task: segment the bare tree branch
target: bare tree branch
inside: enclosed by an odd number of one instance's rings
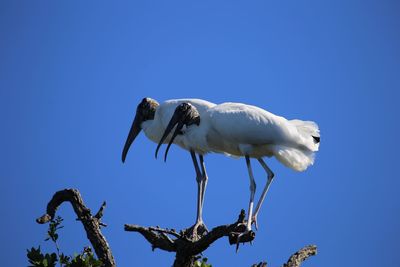
[[[101,223],[100,220],[103,214],[105,205],[105,201],[95,216],[91,216],[91,211],[86,207],[78,190],[74,189],[66,189],[56,192],[50,201],[47,206],[47,213],[36,220],[40,225],[46,223],[52,220],[55,216],[56,211],[63,202],[70,202],[78,218],[82,223],[86,232],[87,236],[93,247],[97,256],[102,262],[105,267],[115,267],[116,265],[110,248],[105,238],[100,231],[100,226],[104,226],[106,224]]]
[[[301,249],[292,255],[289,259],[287,263],[282,266],[283,267],[299,267],[302,263],[305,260],[309,257],[317,254],[317,247],[314,245],[310,245]]]
[[[157,232],[168,234],[178,238],[180,238],[182,235],[178,233],[173,229],[162,229],[158,227],[149,227],[149,231],[150,230]]]
[[[156,247],[157,248],[171,252],[176,252],[176,256],[174,264],[175,267],[180,266],[192,266],[197,258],[196,256],[208,248],[213,243],[217,240],[225,236],[228,236],[231,245],[236,244],[239,234],[244,232],[245,228],[244,220],[245,216],[244,210],[242,210],[237,221],[234,223],[227,225],[222,225],[214,228],[210,231],[199,235],[190,235],[191,229],[186,229],[178,233],[174,230],[164,229],[157,227],[144,227],[136,225],[125,224],[125,231],[137,232],[143,235],[152,246],[153,251]],[[241,243],[250,242],[256,237],[253,231],[243,236],[240,240]],[[168,235],[172,235],[175,239],[168,238]]]
[[[246,228],[244,219],[245,215],[244,210],[242,210],[237,221],[233,224],[217,226],[210,231],[199,236],[191,236],[187,233],[192,231],[190,228],[177,233],[174,229],[163,229],[158,227],[144,227],[137,225],[125,224],[125,231],[136,232],[142,234],[151,245],[153,250],[157,248],[170,252],[176,252],[174,267],[192,267],[197,259],[199,254],[206,250],[212,243],[225,236],[229,236],[229,243],[232,245],[237,244],[237,239],[239,234],[244,232]],[[314,245],[305,247],[293,254],[289,259],[282,267],[299,267],[304,260],[311,256],[316,254],[318,248]],[[240,243],[251,242],[255,237],[254,232],[250,232],[248,235],[240,239]],[[261,262],[258,264],[254,264],[253,267],[267,267],[267,262]],[[171,239],[168,235],[173,236],[175,239]]]
[[[176,248],[174,243],[171,239],[167,238],[158,231],[157,231],[152,227],[144,227],[137,225],[127,225],[126,223],[125,227],[125,231],[137,232],[143,235],[146,239],[152,246],[152,250],[156,249],[157,248],[171,252],[175,252]]]

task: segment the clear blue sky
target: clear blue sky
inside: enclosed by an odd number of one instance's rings
[[[237,255],[226,239],[218,241],[205,254],[215,266],[246,266],[266,259],[271,266],[280,266],[292,252],[307,244],[318,244],[319,255],[309,260],[304,266],[395,266],[398,262],[398,242],[400,238],[400,213],[398,163],[400,64],[400,5],[398,1],[341,0],[325,1],[4,1],[0,1],[0,112],[1,116],[0,147],[0,212],[1,260],[3,266],[26,266],[26,248],[39,245],[48,250],[54,248],[43,241],[47,227],[35,224],[35,218],[43,214],[47,203],[55,191],[65,188],[79,188],[89,208],[97,210],[104,199],[109,203],[103,220],[110,225],[103,231],[113,250],[118,266],[170,266],[174,255],[157,250],[152,252],[149,245],[140,235],[123,232],[124,223],[180,228],[190,226],[195,220],[196,194],[195,174],[188,153],[173,146],[167,163],[153,158],[156,145],[141,135],[134,144],[125,164],[121,164],[121,151],[138,103],[145,95],[161,101],[173,98],[196,97],[216,102],[236,101],[257,105],[282,116],[316,121],[321,126],[322,142],[315,164],[304,173],[295,173],[272,159],[267,161],[277,175],[259,217],[260,228],[253,246],[244,246]],[[235,220],[241,208],[247,208],[249,195],[247,170],[243,159],[236,160],[219,155],[207,155],[206,162],[210,178],[205,201],[204,218],[209,228]],[[69,254],[89,243],[69,204],[61,207],[60,213],[65,219],[65,228],[61,232],[60,248]],[[261,168],[254,162],[259,193],[266,178]]]

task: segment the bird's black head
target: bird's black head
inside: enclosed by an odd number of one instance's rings
[[[138,105],[136,111],[136,117],[139,117],[141,122],[149,120],[153,120],[155,115],[156,110],[159,105],[159,104],[156,100],[149,98],[143,98],[141,102]]]
[[[176,128],[174,133],[170,140],[165,153],[164,160],[166,161],[167,156],[169,149],[175,138],[178,134],[182,134],[181,130],[185,124],[188,128],[188,126],[193,125],[200,125],[200,114],[194,106],[189,103],[182,103],[177,106],[173,115],[157,147],[155,155],[157,158],[158,151],[162,144],[166,138],[176,125]]]
[[[171,122],[174,117],[178,118],[176,119],[184,124],[183,125],[189,126],[193,124],[199,125],[200,123],[200,115],[196,108],[192,105],[189,103],[182,103],[176,107],[174,114],[171,120]]]
[[[131,145],[141,130],[141,126],[142,122],[149,120],[153,120],[155,115],[156,110],[159,105],[159,104],[156,100],[149,98],[143,98],[141,102],[138,105],[136,109],[136,114],[134,119],[130,130],[124,146],[122,154],[122,161],[124,162],[129,149]]]

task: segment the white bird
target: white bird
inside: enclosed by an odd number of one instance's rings
[[[286,166],[296,171],[303,171],[314,162],[314,153],[318,151],[320,138],[318,125],[313,121],[288,120],[283,117],[275,115],[265,110],[255,106],[238,103],[225,103],[208,108],[205,112],[198,113],[195,106],[190,103],[182,103],[177,108],[168,126],[165,131],[164,136],[168,136],[177,123],[174,135],[170,140],[169,145],[174,141],[174,137],[178,135],[183,146],[202,154],[209,152],[222,153],[240,157],[245,157],[250,179],[250,197],[246,230],[250,233],[252,222],[257,227],[257,216],[273,179],[274,174],[264,161],[262,157],[275,157]],[[256,158],[267,173],[268,178],[253,215],[253,208],[256,186],[249,158]],[[164,139],[160,139],[159,146],[163,143]],[[190,120],[200,121],[200,123],[194,123]],[[186,129],[182,133],[182,128],[186,125]],[[167,157],[168,149],[164,156]],[[192,114],[197,114],[198,118]]]
[[[201,115],[216,104],[203,100],[197,99],[182,99],[168,100],[160,104],[155,100],[150,98],[144,98],[137,107],[136,114],[131,127],[122,152],[122,162],[125,162],[126,156],[131,145],[141,130],[143,130],[147,138],[158,144],[161,138],[164,140],[160,143],[170,141],[169,137],[163,135],[170,120],[173,120],[173,117],[176,107],[182,103],[189,103],[194,106],[198,118],[199,112]],[[176,134],[170,144],[173,142],[186,150],[190,152],[196,172],[196,180],[198,185],[197,204],[197,212],[196,223],[192,228],[192,233],[201,227],[204,232],[207,229],[203,222],[202,215],[202,209],[204,201],[204,194],[207,181],[208,178],[204,162],[203,155],[199,153],[200,166],[199,166],[196,155],[197,151],[193,150],[180,141],[180,137],[176,138]],[[190,126],[192,124],[198,124],[199,122],[189,116],[190,121],[185,122],[186,126]]]

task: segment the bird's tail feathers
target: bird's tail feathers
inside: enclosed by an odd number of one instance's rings
[[[306,170],[308,166],[312,165],[314,162],[314,152],[307,150],[301,150],[297,148],[289,147],[281,145],[276,145],[273,147],[274,155],[281,163],[290,168],[296,171],[302,171]]]
[[[318,151],[320,142],[320,133],[318,125],[315,122],[311,121],[305,121],[294,119],[296,120],[290,120],[290,123],[296,127],[298,131],[306,141],[308,149],[312,151]]]

